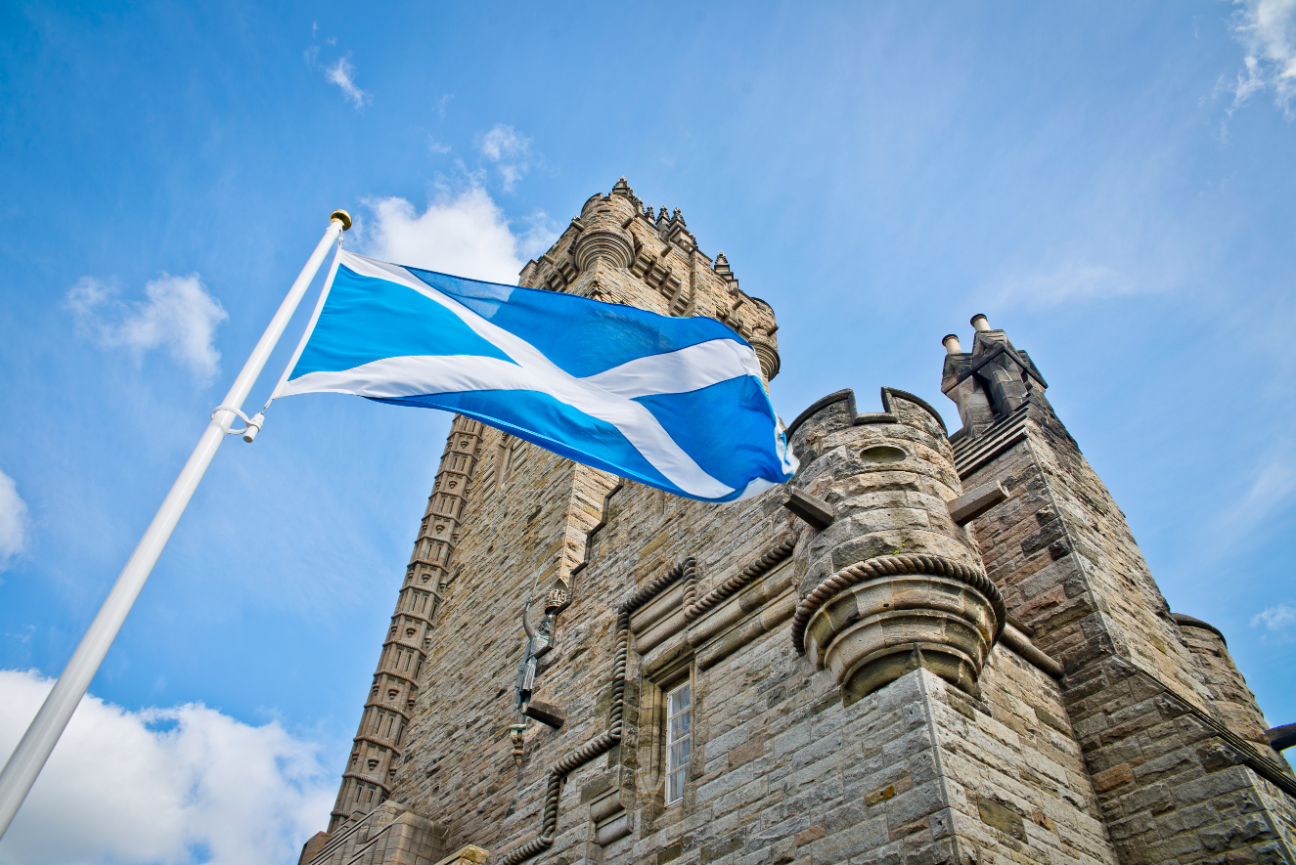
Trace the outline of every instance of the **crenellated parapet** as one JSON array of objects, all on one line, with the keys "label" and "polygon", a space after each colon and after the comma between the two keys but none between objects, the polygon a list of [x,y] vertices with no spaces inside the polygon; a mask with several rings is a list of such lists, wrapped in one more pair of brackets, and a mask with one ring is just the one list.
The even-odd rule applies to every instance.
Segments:
[{"label": "crenellated parapet", "polygon": [[402,753],[403,736],[411,718],[442,592],[452,578],[449,569],[470,482],[481,448],[483,426],[478,422],[456,415],[446,445],[380,657],[330,823],[330,833],[356,813],[368,813],[389,798]]},{"label": "crenellated parapet", "polygon": [[766,302],[743,293],[727,259],[722,252],[713,260],[699,249],[696,237],[689,231],[680,209],[661,208],[655,215],[652,206],[645,207],[622,177],[609,195],[592,195],[550,250],[525,266],[519,278],[522,286],[572,293],[608,302],[625,304],[672,316],[708,316],[722,321],[754,345],[767,382],[777,375],[780,366],[774,312]]},{"label": "crenellated parapet", "polygon": [[941,419],[923,400],[901,391],[883,388],[883,412],[855,414],[853,393],[846,390],[818,402],[795,420],[789,429],[789,440],[803,462],[786,505],[808,523],[798,544],[798,593],[801,599],[792,626],[793,643],[817,668],[831,671],[847,706],[916,669],[925,668],[967,692],[976,694],[979,675],[1007,620],[1002,595],[986,577],[976,545],[951,513],[951,505],[964,494]]}]

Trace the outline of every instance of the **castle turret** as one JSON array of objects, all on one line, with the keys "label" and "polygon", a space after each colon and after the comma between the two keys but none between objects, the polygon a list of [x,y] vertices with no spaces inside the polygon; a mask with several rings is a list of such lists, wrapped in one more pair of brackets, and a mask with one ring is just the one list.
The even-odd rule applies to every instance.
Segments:
[{"label": "castle turret", "polygon": [[1216,718],[1237,735],[1257,745],[1266,757],[1272,754],[1268,725],[1241,673],[1230,655],[1224,635],[1218,628],[1192,616],[1175,613],[1171,616],[1184,636],[1188,648],[1198,661],[1206,683],[1212,694],[1211,708]]},{"label": "castle turret", "polygon": [[832,521],[821,518],[818,530],[806,530],[800,545],[807,565],[797,587],[801,599],[792,638],[819,669],[830,668],[847,706],[915,669],[924,668],[972,694],[985,662],[1006,621],[1003,600],[996,586],[985,577],[977,547],[950,514],[950,505],[963,495],[942,420],[925,402],[909,393],[883,388],[883,412],[856,416],[849,390],[819,402],[790,425],[790,439],[803,464],[795,482],[803,493],[820,499],[832,510]]},{"label": "castle turret", "polygon": [[622,177],[609,195],[592,195],[551,249],[521,270],[520,285],[567,292],[609,302],[626,304],[668,315],[699,315],[717,318],[753,344],[767,382],[776,376],[780,367],[774,311],[768,304],[741,291],[727,259],[720,253],[714,262],[699,247],[696,237],[689,231],[680,208],[661,207],[654,220],[652,208],[646,208]]}]

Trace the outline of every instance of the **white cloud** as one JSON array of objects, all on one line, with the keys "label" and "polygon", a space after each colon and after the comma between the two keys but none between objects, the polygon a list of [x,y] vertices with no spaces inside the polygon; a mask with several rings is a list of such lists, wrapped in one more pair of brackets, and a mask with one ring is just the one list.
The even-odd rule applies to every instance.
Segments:
[{"label": "white cloud", "polygon": [[[81,703],[63,737],[0,846],[0,864],[11,865],[64,865],[71,862],[170,863],[206,862],[215,865],[254,865],[295,861],[303,842],[326,824],[337,781],[319,764],[316,744],[294,738],[275,723],[252,727],[199,704],[131,712],[88,695]],[[0,753],[9,754],[53,684],[34,672],[0,671]]]},{"label": "white cloud", "polygon": [[18,493],[14,480],[0,470],[0,572],[5,569],[13,557],[22,552],[26,544],[28,520],[27,506]]},{"label": "white cloud", "polygon": [[1234,91],[1234,109],[1261,90],[1272,89],[1276,103],[1288,117],[1292,117],[1292,102],[1296,95],[1296,0],[1235,0],[1235,4],[1241,7],[1235,14],[1232,27],[1234,34],[1245,50],[1244,69],[1238,73]]},{"label": "white cloud", "polygon": [[429,136],[428,141],[428,147],[430,152],[437,154],[445,154],[451,151],[451,145],[443,143],[433,137]]},{"label": "white cloud", "polygon": [[216,328],[229,317],[218,301],[209,294],[197,274],[181,277],[164,274],[146,285],[146,301],[127,304],[115,299],[116,291],[91,277],[84,277],[65,295],[64,306],[75,315],[79,329],[104,348],[127,348],[139,356],[149,349],[164,348],[172,359],[187,367],[205,381],[213,379],[219,371],[220,354],[213,345]]},{"label": "white cloud", "polygon": [[1043,271],[1001,280],[998,287],[997,302],[1013,301],[1036,307],[1050,307],[1065,303],[1084,302],[1135,293],[1136,287],[1132,281],[1117,271],[1106,266],[1072,262],[1053,270]]},{"label": "white cloud", "polygon": [[324,70],[327,80],[337,85],[342,91],[347,100],[351,102],[357,110],[361,110],[372,98],[371,94],[359,88],[354,82],[355,69],[348,56],[338,59],[334,65]]},{"label": "white cloud", "polygon": [[1286,603],[1282,603],[1276,606],[1266,609],[1252,618],[1249,622],[1253,628],[1262,626],[1271,632],[1285,633],[1296,621],[1296,606]]},{"label": "white cloud", "polygon": [[521,135],[512,127],[497,123],[481,137],[478,147],[483,156],[488,160],[497,164],[505,191],[511,191],[528,169],[531,139]]},{"label": "white cloud", "polygon": [[557,235],[545,227],[543,213],[532,219],[529,230],[515,235],[501,209],[479,185],[473,185],[455,196],[444,195],[421,213],[406,199],[395,197],[367,201],[375,217],[375,224],[365,226],[367,254],[390,262],[514,285],[525,259],[552,244]]}]

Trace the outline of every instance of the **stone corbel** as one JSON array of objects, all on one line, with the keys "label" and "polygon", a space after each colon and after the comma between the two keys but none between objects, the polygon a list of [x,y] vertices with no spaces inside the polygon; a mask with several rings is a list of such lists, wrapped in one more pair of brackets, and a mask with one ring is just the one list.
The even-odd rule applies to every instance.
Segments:
[{"label": "stone corbel", "polygon": [[836,519],[832,505],[820,498],[790,485],[785,485],[783,495],[783,507],[814,528],[821,531],[831,525]]},{"label": "stone corbel", "polygon": [[633,800],[633,792],[619,787],[613,787],[590,802],[590,818],[593,825],[595,840],[600,846],[607,846],[631,834],[632,828],[630,817],[625,803]]},{"label": "stone corbel", "polygon": [[956,524],[962,527],[1009,497],[1008,491],[999,480],[979,487],[947,503],[950,515]]}]

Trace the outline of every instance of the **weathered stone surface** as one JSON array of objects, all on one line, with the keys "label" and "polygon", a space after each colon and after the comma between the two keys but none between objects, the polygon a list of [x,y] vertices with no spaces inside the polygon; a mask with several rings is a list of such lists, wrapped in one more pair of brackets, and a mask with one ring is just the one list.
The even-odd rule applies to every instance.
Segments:
[{"label": "weathered stone surface", "polygon": [[[982,319],[970,353],[950,342],[942,383],[965,423],[951,438],[931,407],[902,391],[885,390],[881,412],[858,413],[849,390],[820,400],[792,424],[792,437],[803,467],[795,486],[825,505],[810,525],[786,510],[780,489],[721,507],[684,500],[571,463],[475,422],[456,418],[402,588],[329,829],[307,842],[301,862],[433,865],[518,859],[544,832],[548,847],[526,862],[614,865],[854,865],[858,863],[1296,863],[1296,784],[1263,739],[1264,721],[1217,634],[1173,620],[1118,508],[1044,398],[1044,380],[1029,357]],[[609,195],[594,195],[551,249],[523,270],[521,283],[672,314],[717,316],[753,343],[767,380],[779,369],[773,310],[742,292],[727,260],[704,255],[678,211],[653,213],[622,180]],[[964,581],[923,571],[840,587],[808,620],[805,656],[791,639],[798,604],[832,575],[862,562],[905,553],[932,556],[986,571],[1007,600],[1003,613]],[[537,598],[560,588],[571,600],[554,621],[553,646],[538,659],[533,703],[560,707],[566,721],[556,730],[522,716],[515,690],[526,641],[520,613],[534,585]],[[690,689],[689,746],[682,799],[666,803],[667,693],[686,682]],[[652,586],[629,620],[621,739],[609,746],[619,605]],[[688,557],[696,560],[696,583],[665,579]],[[541,823],[550,789],[557,807],[552,825]],[[993,640],[1011,616],[1011,639]]]},{"label": "weathered stone surface", "polygon": [[[1280,799],[1270,794],[1264,833],[1234,831],[1232,814],[1250,812],[1275,787],[1267,778],[1291,774],[1266,745],[1263,718],[1215,629],[1174,621],[1119,510],[1045,399],[1043,379],[1025,354],[1014,349],[1003,332],[985,328],[977,333],[972,353],[947,356],[943,389],[959,404],[966,426],[956,437],[955,458],[965,485],[1002,484],[1011,495],[975,520],[976,536],[988,571],[1004,591],[1010,614],[1032,629],[1036,645],[1063,664],[1062,694],[1117,850],[1124,863],[1213,861],[1208,853],[1228,848],[1238,861],[1257,861],[1263,847],[1284,850],[1278,861],[1296,861],[1290,835],[1296,781]],[[1227,774],[1228,783],[1202,784]],[[1227,740],[1228,731],[1252,742]]]}]

